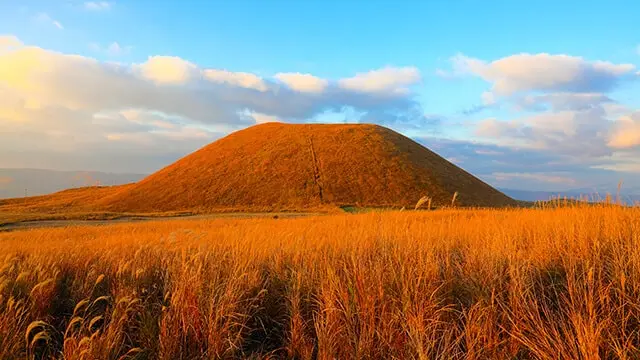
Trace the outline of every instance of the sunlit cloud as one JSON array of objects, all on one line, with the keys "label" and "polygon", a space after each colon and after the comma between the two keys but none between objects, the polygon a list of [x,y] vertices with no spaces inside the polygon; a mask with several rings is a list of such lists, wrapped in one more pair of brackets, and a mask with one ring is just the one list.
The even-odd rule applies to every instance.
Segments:
[{"label": "sunlit cloud", "polygon": [[60,30],[64,29],[64,26],[58,21],[49,16],[47,13],[38,13],[34,18],[34,20],[40,23],[51,25],[56,28]]},{"label": "sunlit cloud", "polygon": [[111,2],[103,1],[88,1],[90,2],[85,2],[83,5],[85,9],[92,11],[104,11],[108,10],[112,7],[112,3]]}]

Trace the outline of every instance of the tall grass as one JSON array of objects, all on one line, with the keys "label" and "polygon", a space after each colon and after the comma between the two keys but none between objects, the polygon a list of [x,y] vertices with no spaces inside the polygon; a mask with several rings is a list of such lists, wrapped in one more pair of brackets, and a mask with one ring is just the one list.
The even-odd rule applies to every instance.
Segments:
[{"label": "tall grass", "polygon": [[221,358],[376,359],[636,359],[640,357],[640,209],[606,205],[539,209],[497,210],[444,210],[425,212],[390,212],[288,219],[268,219],[179,221],[0,233],[0,359],[217,359]]}]

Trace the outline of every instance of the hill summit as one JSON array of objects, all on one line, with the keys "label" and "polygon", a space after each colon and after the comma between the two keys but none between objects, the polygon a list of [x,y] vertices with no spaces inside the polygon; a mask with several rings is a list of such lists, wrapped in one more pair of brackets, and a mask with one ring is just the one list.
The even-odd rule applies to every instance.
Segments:
[{"label": "hill summit", "polygon": [[416,142],[385,127],[366,124],[300,124],[266,123],[235,132],[204,147],[140,181],[119,191],[102,202],[109,210],[134,212],[194,210],[293,210],[333,205],[413,207],[422,196],[431,196],[434,206],[450,204],[454,193],[458,193],[456,204],[464,206],[497,206],[514,205],[515,201]]}]

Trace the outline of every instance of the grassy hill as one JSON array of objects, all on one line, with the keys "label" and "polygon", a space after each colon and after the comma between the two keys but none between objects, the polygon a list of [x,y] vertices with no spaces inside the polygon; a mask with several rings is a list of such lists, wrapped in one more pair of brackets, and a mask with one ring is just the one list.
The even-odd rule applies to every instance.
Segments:
[{"label": "grassy hill", "polygon": [[423,196],[430,196],[434,206],[450,204],[454,193],[458,193],[456,203],[465,206],[503,206],[516,204],[513,200],[485,183],[414,141],[391,130],[377,125],[336,125],[320,124],[308,125],[269,123],[251,127],[234,133],[207,146],[108,198],[102,202],[105,208],[115,211],[169,211],[193,209],[225,209],[280,210],[349,205],[360,206],[392,207],[413,206]]},{"label": "grassy hill", "polygon": [[89,187],[67,190],[44,196],[0,200],[0,213],[87,213],[91,212],[132,213],[248,211],[290,211],[327,210],[343,207],[366,208],[370,207],[411,208],[423,197],[428,197],[432,207],[449,206],[454,198],[457,206],[491,207],[516,206],[517,202],[421,145],[398,133],[378,125],[329,125],[325,124],[303,125],[270,123],[255,126],[231,134],[185,157],[136,183],[109,187]]}]

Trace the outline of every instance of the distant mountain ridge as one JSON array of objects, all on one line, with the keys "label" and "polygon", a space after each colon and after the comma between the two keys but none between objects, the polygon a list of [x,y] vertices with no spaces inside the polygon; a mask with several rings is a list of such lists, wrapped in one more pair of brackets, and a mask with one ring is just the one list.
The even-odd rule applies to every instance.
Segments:
[{"label": "distant mountain ridge", "polygon": [[92,171],[62,171],[42,169],[28,169],[0,168],[0,199],[49,194],[55,192],[71,188],[100,185],[119,185],[138,181],[145,177],[147,174],[124,173],[112,173]]},{"label": "distant mountain ridge", "polygon": [[[598,199],[604,200],[609,193],[615,201],[617,190],[607,191],[598,191],[583,189],[576,189],[565,191],[545,191],[525,190],[502,188],[497,188],[507,195],[517,200],[526,201],[543,201],[558,197],[563,198],[565,197],[575,199],[586,197],[594,201]],[[624,187],[620,193],[621,200],[626,203],[632,203],[640,200],[640,195],[626,191],[625,192]]]}]

